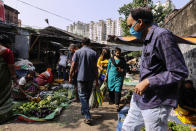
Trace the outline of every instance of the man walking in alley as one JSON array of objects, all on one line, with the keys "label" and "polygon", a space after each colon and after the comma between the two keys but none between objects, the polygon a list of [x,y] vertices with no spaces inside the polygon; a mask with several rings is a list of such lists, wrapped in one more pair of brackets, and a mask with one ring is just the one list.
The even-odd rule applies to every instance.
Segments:
[{"label": "man walking in alley", "polygon": [[[78,90],[77,85],[77,77],[78,71],[76,67],[75,68],[75,69],[72,73],[70,77],[68,78],[72,79],[70,81],[72,85],[73,83],[75,90],[75,100],[73,101],[78,102],[79,102]],[[71,65],[72,63],[72,59],[75,52],[77,50],[77,46],[74,44],[70,44],[69,48],[70,52],[68,54],[68,65]]]},{"label": "man walking in alley", "polygon": [[90,124],[91,122],[91,115],[89,109],[89,100],[93,85],[94,80],[96,80],[96,88],[98,88],[98,71],[96,63],[97,63],[97,56],[96,52],[89,48],[90,43],[90,39],[86,38],[84,38],[83,42],[82,40],[83,47],[75,52],[72,60],[72,65],[70,71],[69,83],[70,82],[71,82],[73,71],[74,73],[74,71],[76,67],[78,71],[77,82],[78,88],[78,92],[80,100],[82,106],[81,108],[81,112],[84,116],[85,118],[84,122],[87,124]]},{"label": "man walking in alley", "polygon": [[174,35],[169,31],[165,29],[159,27],[153,24],[153,15],[151,11],[147,8],[138,8],[130,11],[130,15],[127,20],[127,25],[130,26],[130,33],[139,39],[144,42],[140,66],[140,83],[136,85],[134,94],[132,98],[128,115],[125,120],[123,124],[122,131],[139,131],[145,124],[146,131],[166,131],[168,126],[168,117],[170,112],[172,108],[177,106],[177,84],[188,76],[188,71],[182,54],[178,46]]}]

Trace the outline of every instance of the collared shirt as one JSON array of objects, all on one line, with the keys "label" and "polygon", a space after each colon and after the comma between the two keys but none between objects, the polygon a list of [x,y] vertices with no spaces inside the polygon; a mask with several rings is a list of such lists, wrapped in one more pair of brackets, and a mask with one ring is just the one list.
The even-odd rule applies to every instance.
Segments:
[{"label": "collared shirt", "polygon": [[178,93],[177,85],[180,81],[185,79],[188,75],[188,70],[185,64],[185,62],[182,54],[179,48],[174,35],[169,31],[163,28],[158,27],[154,25],[152,25],[152,26],[146,37],[144,42],[143,49],[140,66],[140,81],[141,81],[148,78],[150,84],[141,96],[135,93],[134,94],[134,100],[141,109],[148,109],[155,108],[161,106],[167,106],[176,107],[177,105],[177,91]]},{"label": "collared shirt", "polygon": [[96,76],[97,60],[97,55],[95,51],[94,51],[90,48],[86,46],[83,46],[83,47],[75,52],[72,60],[77,63],[78,71],[77,81],[91,81],[95,80]]}]

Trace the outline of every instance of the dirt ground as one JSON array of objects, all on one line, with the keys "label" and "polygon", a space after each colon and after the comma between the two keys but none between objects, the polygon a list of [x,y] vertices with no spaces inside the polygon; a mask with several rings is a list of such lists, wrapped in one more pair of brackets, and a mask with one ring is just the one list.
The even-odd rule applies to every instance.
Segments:
[{"label": "dirt ground", "polygon": [[[22,122],[18,120],[14,120],[2,125],[0,125],[0,131],[115,131],[117,126],[118,114],[116,110],[115,105],[109,105],[107,101],[106,100],[101,107],[94,109],[90,111],[92,116],[93,121],[91,126],[84,124],[83,120],[84,120],[83,116],[81,114],[81,104],[75,102],[61,112],[60,116],[56,117],[54,120],[46,122],[38,122],[32,123]],[[127,86],[123,86],[122,95],[124,91],[134,87]]]},{"label": "dirt ground", "polygon": [[49,122],[32,123],[28,123],[22,122],[15,120],[11,122],[9,122],[3,125],[0,125],[0,131],[58,131],[107,131],[112,131],[116,130],[117,120],[118,119],[116,110],[114,105],[108,105],[108,102],[104,102],[102,107],[96,108],[98,109],[91,110],[93,122],[91,126],[87,125],[83,123],[83,118],[80,111],[80,103],[74,103],[69,107],[62,112],[61,115],[54,120]]},{"label": "dirt ground", "polygon": [[[81,107],[80,103],[72,103],[67,109],[63,110],[60,116],[53,120],[48,122],[43,122],[29,123],[23,122],[16,120],[14,120],[3,125],[0,125],[0,131],[58,131],[107,131],[112,131],[116,130],[117,122],[118,118],[118,114],[115,108],[115,105],[109,105],[108,102],[104,102],[102,106],[98,108],[91,110],[92,117],[93,121],[91,126],[84,124],[83,120],[84,120],[82,115],[81,114]],[[123,90],[130,88],[125,86]]]}]

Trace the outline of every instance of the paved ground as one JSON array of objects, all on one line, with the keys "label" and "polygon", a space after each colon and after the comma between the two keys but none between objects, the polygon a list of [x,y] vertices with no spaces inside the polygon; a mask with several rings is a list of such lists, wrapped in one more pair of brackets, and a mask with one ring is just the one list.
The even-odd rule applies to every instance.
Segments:
[{"label": "paved ground", "polygon": [[117,113],[114,105],[108,105],[108,103],[106,102],[104,102],[103,106],[94,110],[90,111],[92,112],[93,123],[92,126],[87,125],[83,123],[83,118],[80,113],[80,104],[78,103],[73,103],[68,109],[64,110],[60,116],[54,120],[49,122],[35,123],[28,123],[17,121],[10,122],[3,125],[0,125],[0,131],[58,131],[56,130],[61,131],[113,131],[116,129],[117,121]]}]

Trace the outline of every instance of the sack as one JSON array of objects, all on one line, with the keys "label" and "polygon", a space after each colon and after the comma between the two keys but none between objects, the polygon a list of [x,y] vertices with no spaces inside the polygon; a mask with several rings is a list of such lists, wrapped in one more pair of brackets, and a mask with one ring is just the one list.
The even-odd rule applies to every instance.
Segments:
[{"label": "sack", "polygon": [[102,106],[103,100],[103,96],[101,92],[100,91],[96,91],[97,103],[98,101],[99,106]]},{"label": "sack", "polygon": [[91,93],[89,101],[89,105],[90,109],[97,108],[98,107],[97,96],[96,97],[96,92],[95,88],[93,88]]},{"label": "sack", "polygon": [[108,90],[107,83],[105,82],[101,85],[100,90],[103,96],[105,96],[105,94],[106,94]]}]

